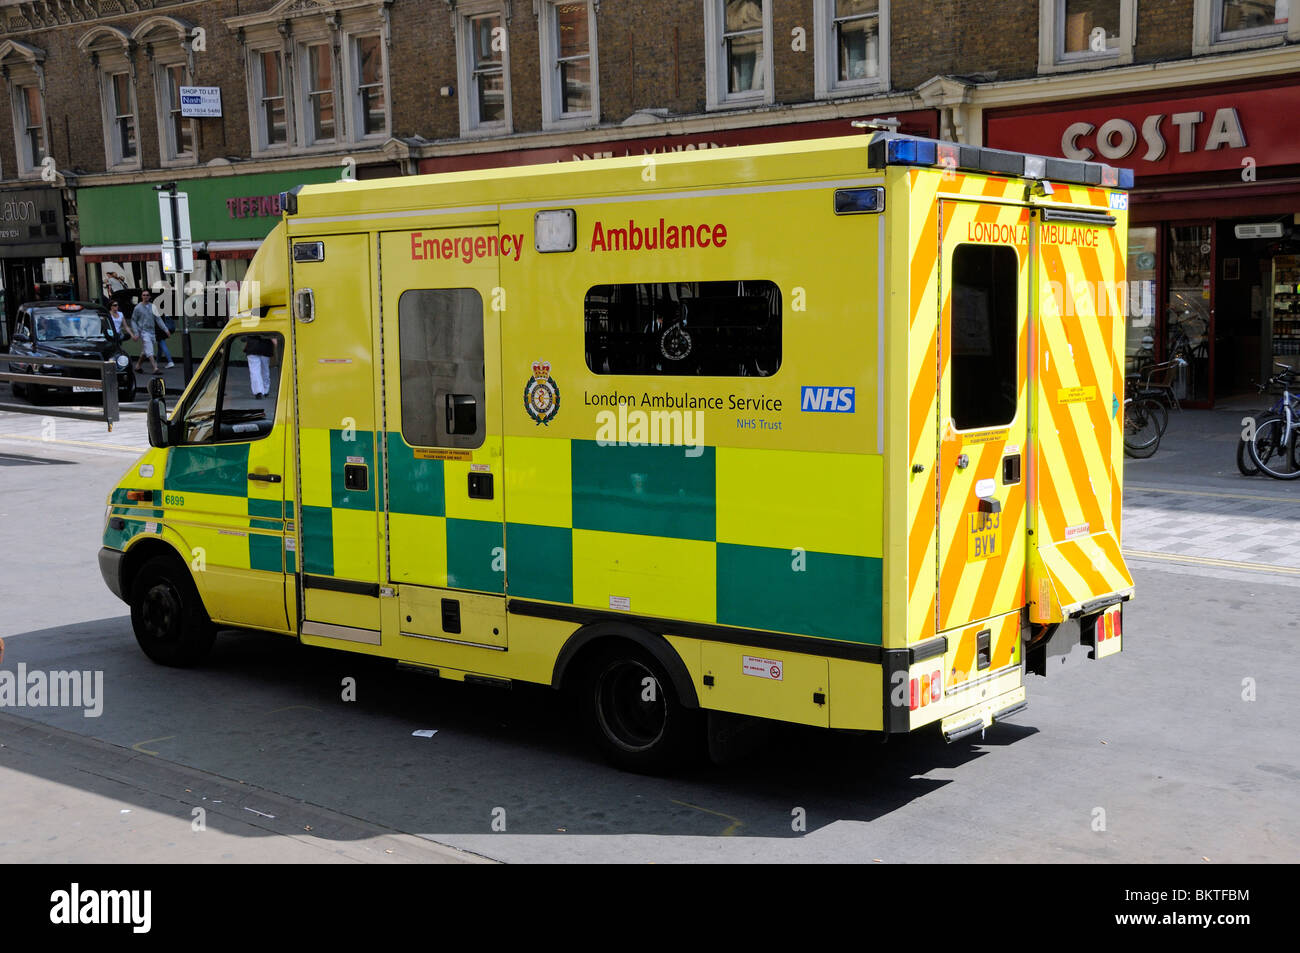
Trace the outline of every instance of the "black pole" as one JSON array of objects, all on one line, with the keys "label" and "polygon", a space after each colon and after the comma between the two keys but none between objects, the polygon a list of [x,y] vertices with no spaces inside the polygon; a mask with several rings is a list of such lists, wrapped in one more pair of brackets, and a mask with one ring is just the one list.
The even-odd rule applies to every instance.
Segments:
[{"label": "black pole", "polygon": [[187,272],[183,272],[183,258],[179,228],[178,199],[176,187],[173,182],[170,194],[170,206],[172,222],[174,256],[180,283],[179,292],[173,299],[182,303],[178,317],[182,330],[183,358],[183,374],[185,386],[190,382],[192,375],[192,355],[190,331],[183,303]]}]

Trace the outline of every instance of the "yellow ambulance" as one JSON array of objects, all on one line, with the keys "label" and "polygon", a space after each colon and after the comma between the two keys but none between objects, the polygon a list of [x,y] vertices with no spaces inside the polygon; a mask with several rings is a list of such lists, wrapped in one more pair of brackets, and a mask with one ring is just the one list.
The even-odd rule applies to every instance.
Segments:
[{"label": "yellow ambulance", "polygon": [[669,763],[700,738],[702,724],[742,716],[889,735],[935,725],[950,740],[977,733],[1025,707],[1025,677],[1071,652],[1102,659],[1122,648],[1121,605],[1134,591],[1120,548],[1127,169],[879,133],[660,156],[307,186],[281,196],[283,218],[255,256],[235,316],[170,412],[156,392],[149,415],[151,448],[112,491],[99,563],[108,586],[130,606],[135,635],[150,659],[176,665],[200,662],[222,626],[272,630],[310,644],[394,659],[448,679],[503,687],[520,680],[576,692],[596,741],[619,766],[650,771]]}]

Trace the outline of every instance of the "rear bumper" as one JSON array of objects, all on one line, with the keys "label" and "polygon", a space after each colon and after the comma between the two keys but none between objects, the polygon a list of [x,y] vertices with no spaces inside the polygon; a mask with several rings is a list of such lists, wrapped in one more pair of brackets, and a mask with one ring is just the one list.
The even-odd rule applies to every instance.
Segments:
[{"label": "rear bumper", "polygon": [[108,588],[121,600],[126,601],[123,591],[121,571],[124,553],[120,551],[103,546],[99,552],[98,558],[101,574]]}]

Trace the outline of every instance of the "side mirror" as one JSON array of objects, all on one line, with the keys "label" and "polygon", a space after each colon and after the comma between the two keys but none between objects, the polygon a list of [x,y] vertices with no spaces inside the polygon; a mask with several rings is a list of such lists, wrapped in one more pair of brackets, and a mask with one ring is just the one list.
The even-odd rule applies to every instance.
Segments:
[{"label": "side mirror", "polygon": [[447,394],[446,399],[446,425],[447,433],[454,435],[474,434],[477,430],[476,400],[472,395],[458,394]]},{"label": "side mirror", "polygon": [[166,419],[166,405],[164,400],[155,397],[150,400],[147,411],[147,425],[149,444],[155,448],[163,448],[168,446],[168,425]]}]

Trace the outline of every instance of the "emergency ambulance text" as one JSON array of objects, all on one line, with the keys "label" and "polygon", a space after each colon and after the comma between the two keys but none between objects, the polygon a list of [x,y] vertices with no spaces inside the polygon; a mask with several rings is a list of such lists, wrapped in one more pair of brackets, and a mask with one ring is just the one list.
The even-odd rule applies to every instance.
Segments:
[{"label": "emergency ambulance text", "polygon": [[411,237],[411,260],[461,260],[465,265],[484,257],[510,257],[515,262],[519,261],[523,246],[523,234],[507,234],[499,237],[494,235],[462,236],[451,238],[423,238],[422,232],[412,232]]}]

